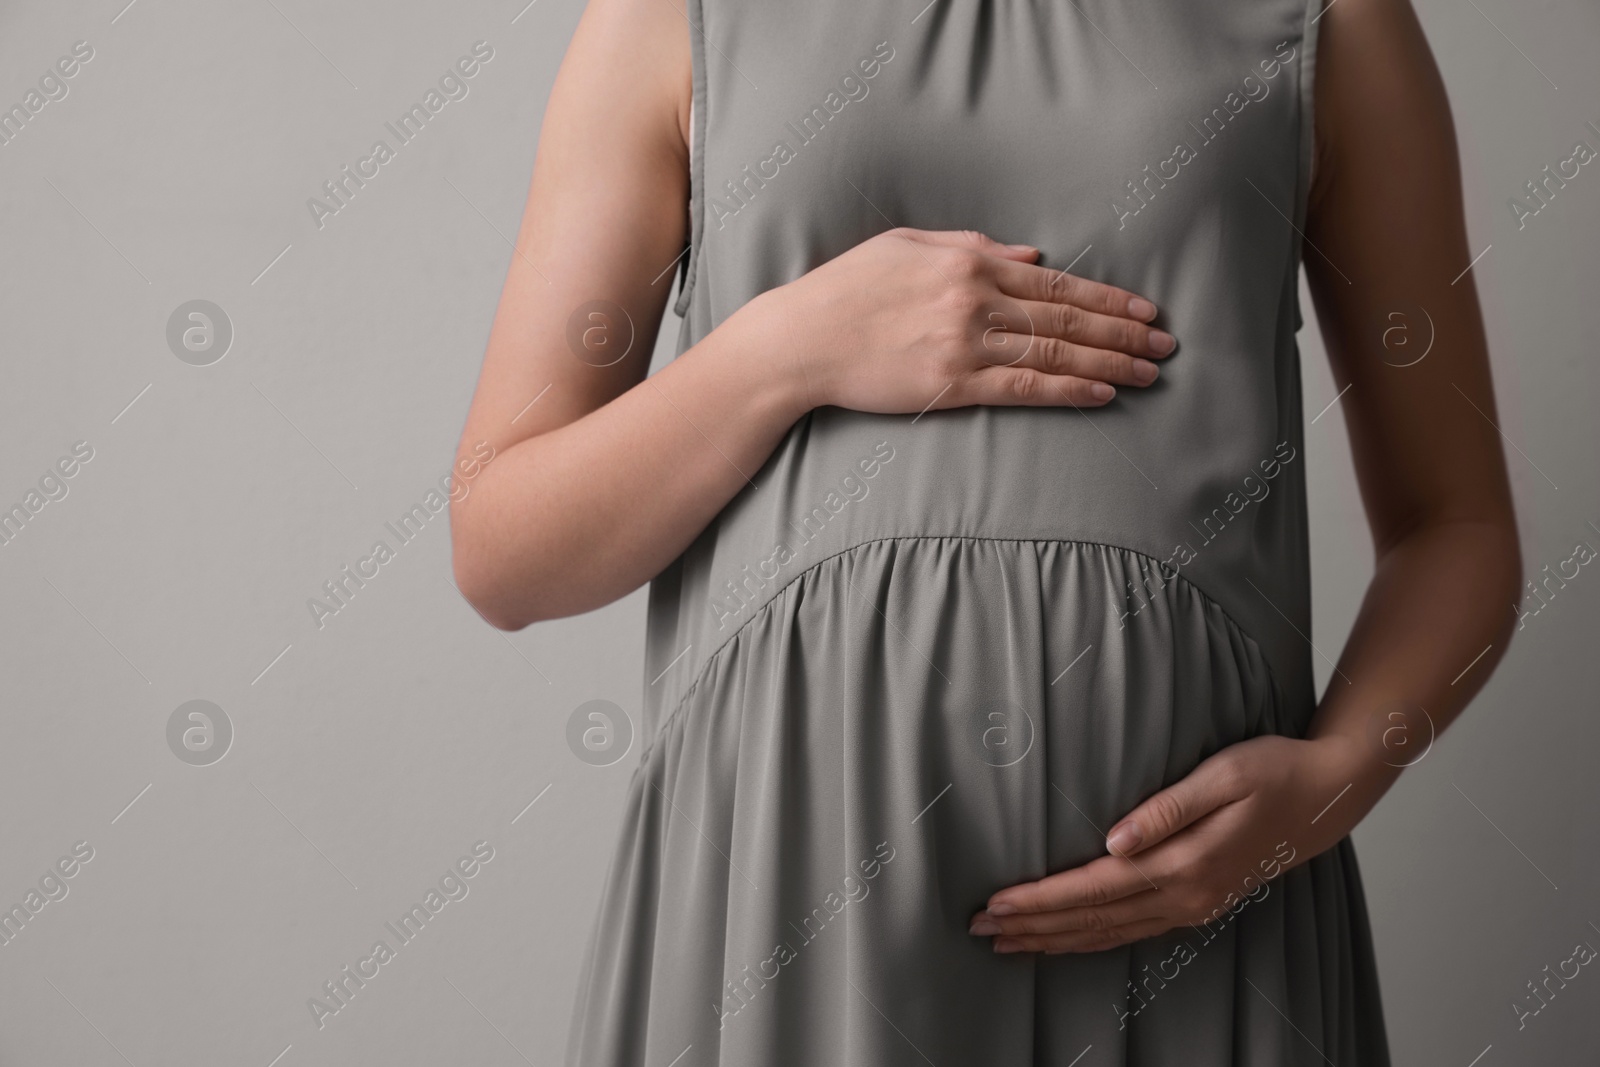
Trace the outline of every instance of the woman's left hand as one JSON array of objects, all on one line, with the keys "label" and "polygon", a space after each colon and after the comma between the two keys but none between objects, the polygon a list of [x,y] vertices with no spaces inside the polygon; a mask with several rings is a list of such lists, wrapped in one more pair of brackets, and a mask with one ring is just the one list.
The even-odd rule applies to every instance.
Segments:
[{"label": "woman's left hand", "polygon": [[1303,740],[1268,734],[1237,743],[1206,759],[1182,780],[1146,799],[1108,832],[1108,854],[1084,865],[996,892],[970,925],[972,935],[995,937],[996,952],[1094,952],[1223,917],[1264,893],[1267,881],[1342,841],[1381,793],[1357,784],[1380,760],[1363,758],[1358,746],[1343,737]]}]

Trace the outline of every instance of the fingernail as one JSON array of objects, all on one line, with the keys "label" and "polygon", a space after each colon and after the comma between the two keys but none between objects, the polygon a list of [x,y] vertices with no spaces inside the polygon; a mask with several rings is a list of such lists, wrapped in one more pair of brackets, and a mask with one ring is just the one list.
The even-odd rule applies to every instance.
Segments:
[{"label": "fingernail", "polygon": [[1129,299],[1128,308],[1129,315],[1141,321],[1148,321],[1157,315],[1157,308],[1150,301],[1137,297]]},{"label": "fingernail", "polygon": [[1148,384],[1156,379],[1159,373],[1158,367],[1153,363],[1143,360],[1136,360],[1133,369],[1134,376],[1143,384]]},{"label": "fingernail", "polygon": [[1107,846],[1109,851],[1116,854],[1121,854],[1137,847],[1143,839],[1142,832],[1136,822],[1128,822],[1114,829],[1107,839]]},{"label": "fingernail", "polygon": [[969,927],[969,933],[976,936],[991,936],[1001,933],[1001,927],[990,919],[981,917],[974,920]]},{"label": "fingernail", "polygon": [[[1104,383],[1096,382],[1091,387],[1091,394],[1095,399],[1104,401],[1112,399],[1115,395],[1114,388]],[[992,907],[990,912],[993,913]]]},{"label": "fingernail", "polygon": [[990,916],[1006,916],[1016,913],[1016,908],[1008,903],[1000,902],[992,903],[985,909]]},{"label": "fingernail", "polygon": [[1176,343],[1173,336],[1163,331],[1154,330],[1149,334],[1148,343],[1152,351],[1162,355],[1168,354],[1174,350]]},{"label": "fingernail", "polygon": [[1034,246],[1023,244],[1008,244],[1006,247],[1014,251],[1021,252],[1035,252],[1039,250]]},{"label": "fingernail", "polygon": [[997,953],[1013,953],[1021,950],[1021,944],[1017,941],[1006,938],[997,939],[993,944],[993,950]]}]

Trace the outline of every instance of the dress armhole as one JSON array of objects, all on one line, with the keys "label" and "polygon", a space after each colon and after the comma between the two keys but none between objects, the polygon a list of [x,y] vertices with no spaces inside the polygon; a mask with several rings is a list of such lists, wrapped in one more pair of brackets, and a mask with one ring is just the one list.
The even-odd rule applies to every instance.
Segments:
[{"label": "dress armhole", "polygon": [[682,257],[679,295],[673,310],[680,318],[688,313],[698,271],[703,229],[704,203],[704,170],[707,93],[704,43],[706,39],[701,0],[686,0],[686,10],[690,36],[692,68],[689,137],[690,196],[689,200],[690,230],[687,254]]}]

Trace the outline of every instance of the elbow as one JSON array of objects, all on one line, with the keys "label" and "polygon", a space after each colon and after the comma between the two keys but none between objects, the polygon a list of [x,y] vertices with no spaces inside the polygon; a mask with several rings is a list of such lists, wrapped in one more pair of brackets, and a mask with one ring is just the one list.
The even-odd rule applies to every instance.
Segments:
[{"label": "elbow", "polygon": [[474,545],[472,536],[457,524],[452,537],[452,567],[454,584],[462,596],[484,621],[496,629],[506,632],[515,632],[543,619],[522,589],[525,583],[512,579],[503,568],[495,565],[492,554]]},{"label": "elbow", "polygon": [[1521,603],[1524,596],[1524,587],[1527,577],[1521,550],[1520,538],[1514,517],[1502,525],[1499,550],[1497,556],[1498,570],[1511,610],[1508,617],[1503,615],[1498,637],[1501,644],[1510,644],[1516,633],[1522,629],[1525,619]]},{"label": "elbow", "polygon": [[1488,536],[1491,545],[1487,553],[1492,561],[1491,568],[1500,588],[1504,590],[1513,605],[1520,600],[1525,579],[1525,569],[1522,553],[1520,535],[1514,513],[1507,513],[1491,526],[1492,532]]},{"label": "elbow", "polygon": [[488,624],[501,631],[515,632],[539,622],[556,620],[589,611],[616,598],[596,589],[574,552],[557,543],[550,545],[548,533],[525,528],[517,539],[503,537],[481,512],[471,517],[459,510],[453,512],[451,557],[454,583],[461,595]]},{"label": "elbow", "polygon": [[463,560],[461,554],[457,553],[453,561],[454,581],[461,595],[483,620],[495,629],[507,632],[516,632],[531,624],[535,619],[525,617],[522,613],[513,610],[504,597],[496,595],[497,584],[483,576],[480,570]]},{"label": "elbow", "polygon": [[[1482,605],[1477,614],[1494,619],[1483,632],[1486,638],[1503,653],[1525,622],[1524,587],[1526,576],[1518,530],[1514,515],[1505,514],[1453,526],[1453,532],[1471,539],[1460,543],[1463,547],[1460,565],[1464,586],[1472,589],[1471,604]],[[1469,615],[1475,613],[1468,604],[1461,604],[1461,610]]]}]

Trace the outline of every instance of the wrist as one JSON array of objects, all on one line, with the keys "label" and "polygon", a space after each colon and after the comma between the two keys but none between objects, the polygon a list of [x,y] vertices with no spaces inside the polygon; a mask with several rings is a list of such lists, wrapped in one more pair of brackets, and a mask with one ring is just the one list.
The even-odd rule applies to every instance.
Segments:
[{"label": "wrist", "polygon": [[784,342],[786,332],[781,318],[761,295],[731,314],[691,350],[696,363],[717,380],[717,392],[738,405],[744,415],[786,430],[814,407],[801,366],[792,359]]},{"label": "wrist", "polygon": [[1349,788],[1343,799],[1353,803],[1363,816],[1377,802],[1399,776],[1401,767],[1385,761],[1383,751],[1368,738],[1340,732],[1329,733],[1307,738],[1307,743],[1314,746],[1315,758],[1326,785],[1335,792]]},{"label": "wrist", "polygon": [[772,392],[777,403],[796,421],[811,410],[829,404],[822,382],[812,372],[802,338],[804,332],[796,330],[787,303],[787,285],[759,294],[727,318],[720,329],[729,331],[731,344],[741,354],[737,356],[762,377],[764,387]]}]

